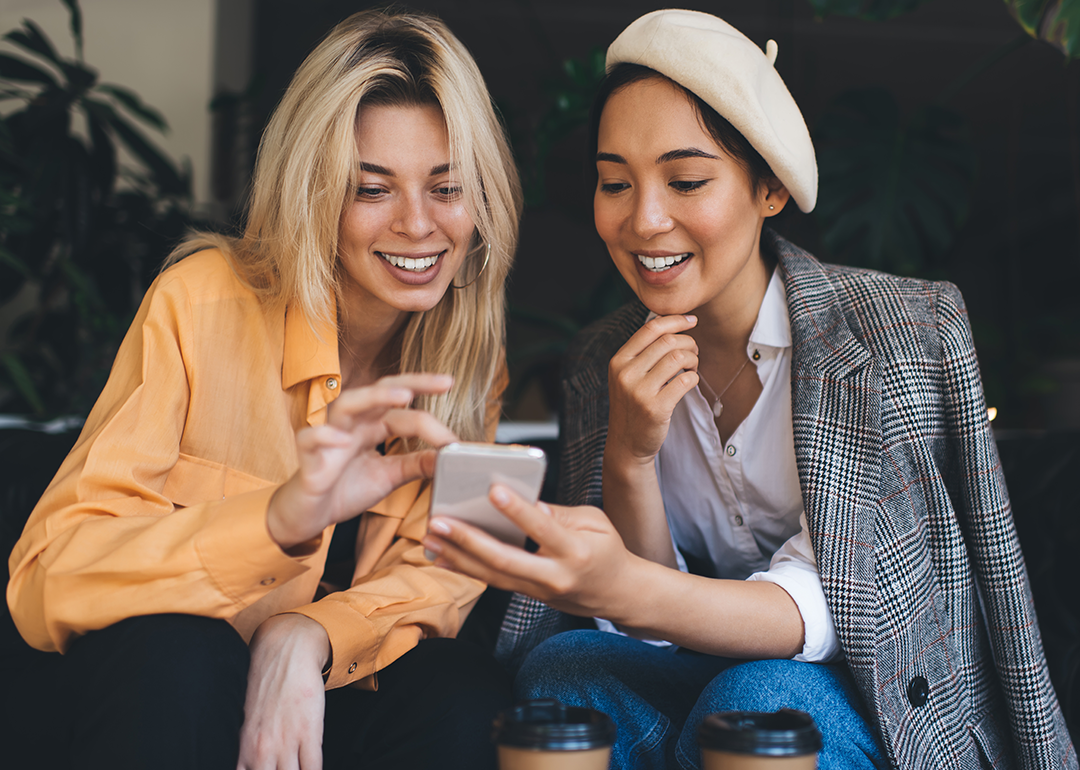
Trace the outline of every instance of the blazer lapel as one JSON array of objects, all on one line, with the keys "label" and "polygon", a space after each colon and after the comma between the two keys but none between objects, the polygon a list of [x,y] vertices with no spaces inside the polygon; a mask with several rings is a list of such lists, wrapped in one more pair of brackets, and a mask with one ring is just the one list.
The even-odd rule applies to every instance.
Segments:
[{"label": "blazer lapel", "polygon": [[[829,275],[815,258],[770,233],[768,240],[779,259],[787,297],[792,333],[792,409],[795,453],[810,534],[822,582],[844,652],[855,675],[865,685],[872,685],[876,619],[879,612],[875,580],[874,531],[879,502],[881,455],[881,367],[858,337],[859,322],[851,307],[843,304]],[[876,687],[866,686],[862,692],[876,692]]]}]

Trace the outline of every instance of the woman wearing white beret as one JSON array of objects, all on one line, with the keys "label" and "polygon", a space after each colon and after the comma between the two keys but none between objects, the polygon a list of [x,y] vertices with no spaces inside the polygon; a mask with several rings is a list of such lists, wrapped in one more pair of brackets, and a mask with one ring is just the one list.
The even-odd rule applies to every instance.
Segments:
[{"label": "woman wearing white beret", "polygon": [[[492,501],[540,544],[535,554],[511,548],[458,521],[434,518],[426,543],[445,565],[514,592],[496,652],[519,670],[515,685],[518,697],[551,697],[607,711],[619,727],[612,767],[697,767],[696,728],[713,711],[795,708],[811,712],[824,736],[821,768],[889,767],[1077,767],[1077,759],[1052,688],[990,426],[964,304],[955,286],[826,265],[763,226],[792,200],[806,213],[816,204],[817,171],[813,147],[800,111],[774,68],[775,42],[763,51],[721,19],[697,12],[665,9],[635,20],[611,45],[591,131],[598,175],[594,201],[596,226],[613,260],[639,299],[581,333],[565,361],[560,501],[575,508],[529,506],[504,487],[492,487]],[[572,616],[597,618],[598,630],[568,630]]]}]

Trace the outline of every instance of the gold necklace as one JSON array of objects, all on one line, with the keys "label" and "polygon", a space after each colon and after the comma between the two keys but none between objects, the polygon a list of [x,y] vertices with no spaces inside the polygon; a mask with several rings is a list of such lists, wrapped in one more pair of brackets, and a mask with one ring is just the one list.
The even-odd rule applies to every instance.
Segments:
[{"label": "gold necklace", "polygon": [[721,392],[717,395],[702,375],[700,371],[698,373],[700,384],[704,386],[712,399],[711,409],[715,419],[719,419],[723,411],[724,407],[720,399],[728,390],[750,362],[750,358],[748,356],[736,373]]}]

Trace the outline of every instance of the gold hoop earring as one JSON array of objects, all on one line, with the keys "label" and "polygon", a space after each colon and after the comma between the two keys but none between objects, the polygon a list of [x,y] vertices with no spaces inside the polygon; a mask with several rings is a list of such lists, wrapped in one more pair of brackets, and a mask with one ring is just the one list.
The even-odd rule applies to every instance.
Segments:
[{"label": "gold hoop earring", "polygon": [[459,286],[451,282],[450,287],[457,290],[464,289],[474,284],[480,278],[487,266],[490,258],[491,248],[491,244],[487,242],[484,261],[480,270],[474,278],[466,284]]}]

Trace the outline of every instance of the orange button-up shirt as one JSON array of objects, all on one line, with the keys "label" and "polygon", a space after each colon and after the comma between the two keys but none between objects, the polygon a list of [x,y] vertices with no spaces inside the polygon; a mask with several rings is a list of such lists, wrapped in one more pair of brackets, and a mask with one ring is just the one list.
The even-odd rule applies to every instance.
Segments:
[{"label": "orange button-up shirt", "polygon": [[[163,273],[150,288],[122,344],[107,383],[78,440],[29,519],[9,561],[8,603],[22,636],[37,649],[63,651],[80,635],[140,614],[183,613],[227,619],[247,640],[267,617],[280,612],[299,612],[324,626],[333,650],[327,688],[354,683],[373,689],[377,672],[427,637],[454,636],[484,588],[481,582],[432,566],[419,542],[426,531],[430,485],[419,481],[403,486],[362,516],[352,586],[314,601],[334,528],[285,554],[268,533],[266,515],[271,496],[299,467],[294,433],[306,426],[323,424],[341,380],[335,327],[313,328],[295,307],[272,313],[236,276],[221,253],[210,249],[187,258]],[[488,430],[493,436],[506,369],[489,401]]]}]

